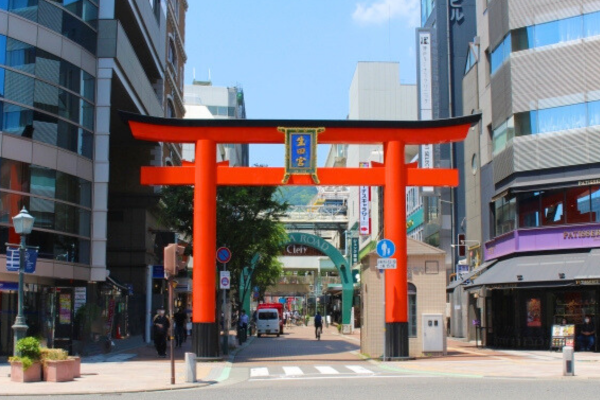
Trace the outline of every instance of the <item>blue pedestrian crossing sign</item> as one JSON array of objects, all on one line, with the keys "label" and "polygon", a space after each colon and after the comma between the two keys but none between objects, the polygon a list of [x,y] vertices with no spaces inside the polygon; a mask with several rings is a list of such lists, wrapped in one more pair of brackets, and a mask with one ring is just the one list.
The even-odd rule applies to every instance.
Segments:
[{"label": "blue pedestrian crossing sign", "polygon": [[395,252],[395,247],[394,243],[390,240],[386,239],[383,239],[377,242],[376,251],[379,256],[383,258],[388,258],[392,256]]}]

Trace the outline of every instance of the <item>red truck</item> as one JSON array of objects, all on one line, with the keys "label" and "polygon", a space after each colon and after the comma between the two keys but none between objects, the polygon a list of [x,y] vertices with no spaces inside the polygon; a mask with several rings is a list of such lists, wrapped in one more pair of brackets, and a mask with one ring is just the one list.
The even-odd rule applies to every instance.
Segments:
[{"label": "red truck", "polygon": [[284,328],[283,319],[283,314],[284,310],[283,308],[283,304],[279,303],[262,303],[257,306],[257,310],[264,309],[277,309],[278,311],[279,317],[280,333],[283,334],[283,326]]}]

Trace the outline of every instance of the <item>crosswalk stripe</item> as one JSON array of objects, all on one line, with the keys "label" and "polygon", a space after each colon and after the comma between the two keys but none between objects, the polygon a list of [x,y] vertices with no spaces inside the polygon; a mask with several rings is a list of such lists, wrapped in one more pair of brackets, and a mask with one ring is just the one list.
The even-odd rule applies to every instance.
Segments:
[{"label": "crosswalk stripe", "polygon": [[264,367],[259,367],[261,368],[251,368],[251,377],[256,377],[269,376],[269,373],[268,368]]},{"label": "crosswalk stripe", "polygon": [[339,372],[335,369],[333,367],[327,366],[315,366],[315,367],[320,373],[325,374],[339,374]]},{"label": "crosswalk stripe", "polygon": [[361,374],[374,374],[374,372],[367,369],[361,366],[355,365],[349,365],[345,367],[356,373]]},{"label": "crosswalk stripe", "polygon": [[286,376],[295,376],[304,375],[304,372],[298,367],[283,367],[284,373],[285,371]]}]

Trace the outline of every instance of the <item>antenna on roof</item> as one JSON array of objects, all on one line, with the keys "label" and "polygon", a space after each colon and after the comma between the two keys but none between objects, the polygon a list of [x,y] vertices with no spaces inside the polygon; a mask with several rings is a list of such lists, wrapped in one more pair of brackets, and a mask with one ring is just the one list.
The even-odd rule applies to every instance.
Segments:
[{"label": "antenna on roof", "polygon": [[195,66],[193,69],[193,79],[195,82],[196,76]]}]

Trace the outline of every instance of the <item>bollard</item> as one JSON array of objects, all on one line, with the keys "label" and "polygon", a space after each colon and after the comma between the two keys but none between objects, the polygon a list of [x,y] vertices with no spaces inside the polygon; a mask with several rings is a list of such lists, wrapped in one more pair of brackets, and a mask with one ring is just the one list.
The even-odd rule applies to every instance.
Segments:
[{"label": "bollard", "polygon": [[186,382],[189,383],[195,383],[196,381],[196,353],[186,352],[185,355],[186,377]]},{"label": "bollard", "polygon": [[574,376],[574,348],[569,346],[564,346],[562,351],[563,353],[563,375],[566,376]]}]

